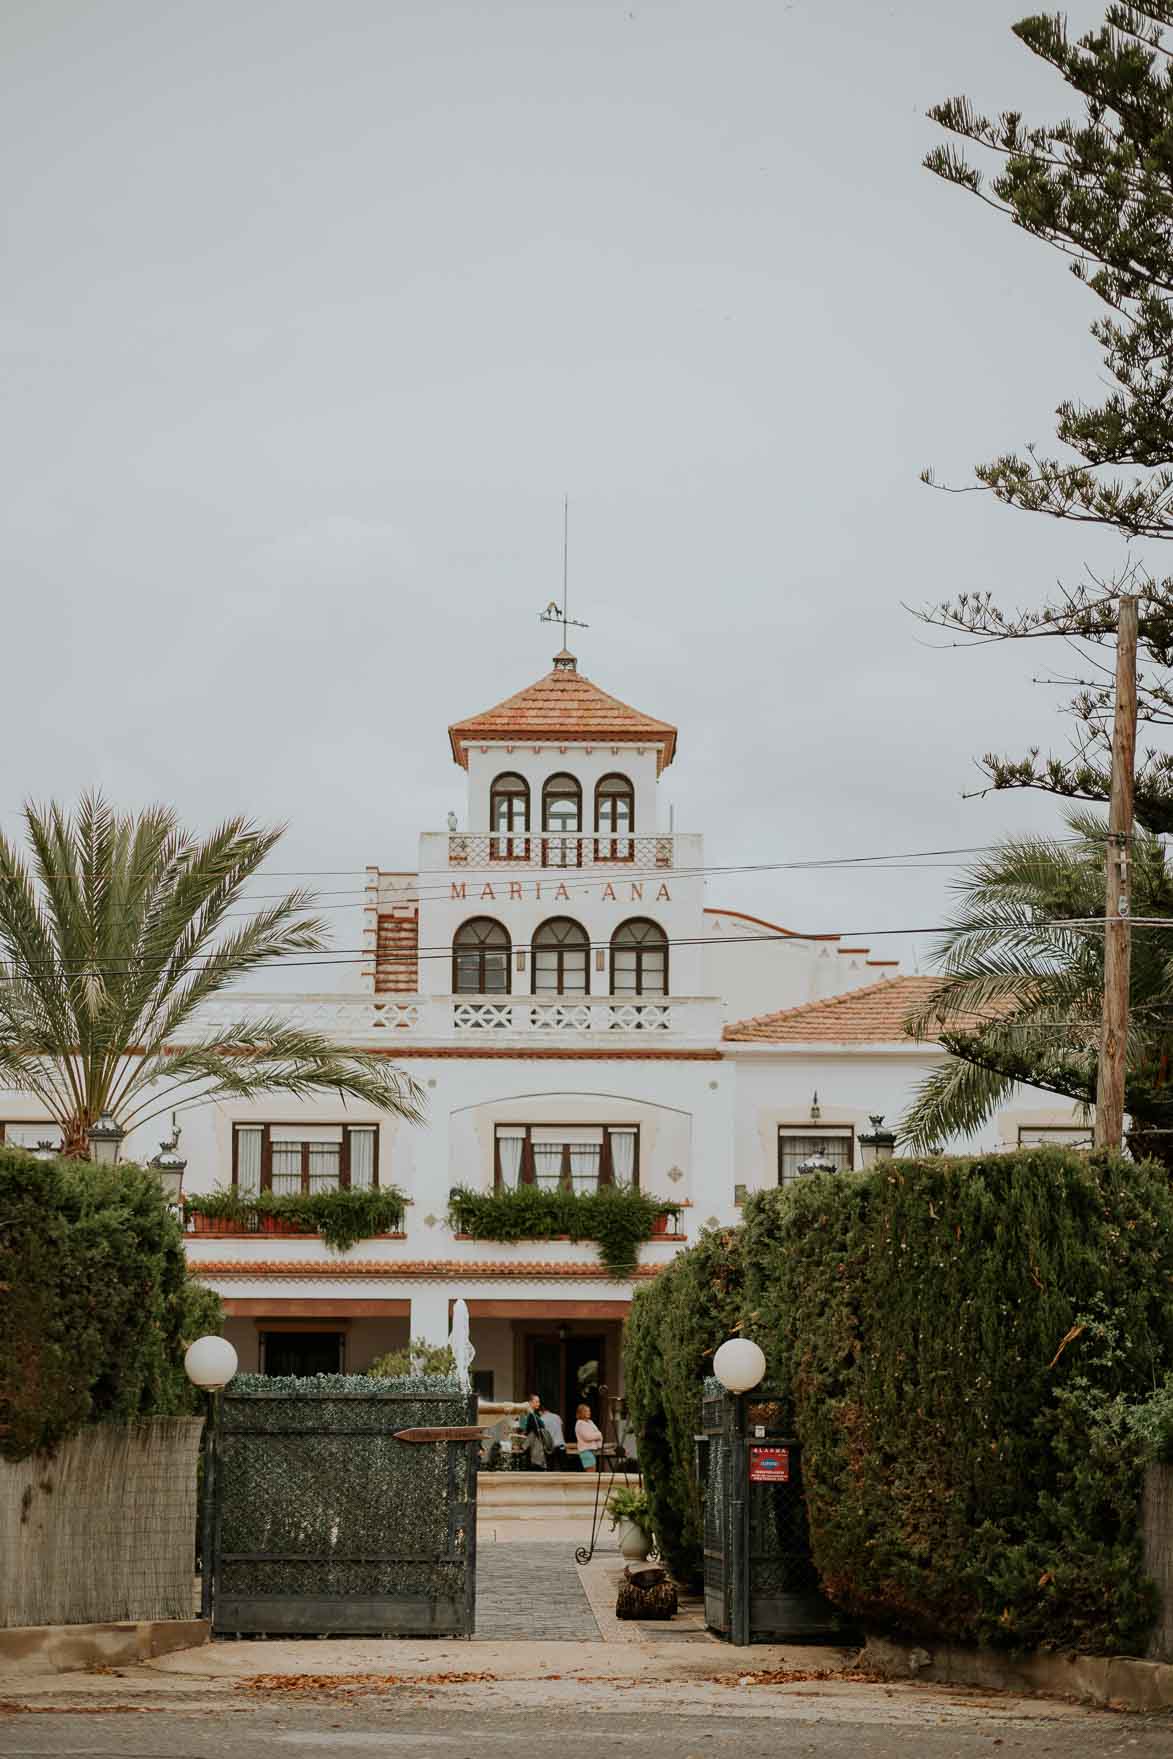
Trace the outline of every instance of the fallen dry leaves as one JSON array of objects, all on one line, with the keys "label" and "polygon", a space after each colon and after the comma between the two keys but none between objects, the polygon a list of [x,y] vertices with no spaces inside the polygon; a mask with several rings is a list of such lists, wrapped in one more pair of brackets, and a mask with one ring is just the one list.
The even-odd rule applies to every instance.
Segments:
[{"label": "fallen dry leaves", "polygon": [[442,1672],[406,1676],[373,1673],[339,1675],[317,1674],[262,1674],[237,1682],[237,1691],[293,1696],[318,1695],[340,1697],[398,1688],[409,1690],[422,1687],[494,1682],[498,1676],[488,1671]]},{"label": "fallen dry leaves", "polygon": [[20,1713],[37,1714],[74,1715],[147,1713],[160,1711],[163,1707],[159,1706],[119,1704],[54,1705],[28,1704],[16,1701],[0,1700],[0,1716]]},{"label": "fallen dry leaves", "polygon": [[753,1686],[808,1683],[830,1681],[834,1682],[879,1684],[884,1682],[879,1675],[862,1671],[846,1670],[842,1671],[820,1670],[784,1670],[763,1670],[739,1675],[725,1674],[709,1676],[709,1683],[727,1686]]}]

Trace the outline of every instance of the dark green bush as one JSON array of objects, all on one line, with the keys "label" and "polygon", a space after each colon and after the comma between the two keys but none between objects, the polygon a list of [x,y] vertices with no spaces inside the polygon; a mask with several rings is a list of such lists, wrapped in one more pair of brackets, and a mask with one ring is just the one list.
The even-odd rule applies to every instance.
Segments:
[{"label": "dark green bush", "polygon": [[625,1383],[629,1412],[639,1437],[639,1456],[660,1552],[674,1572],[685,1578],[699,1578],[702,1535],[701,1505],[694,1474],[694,1437],[699,1430],[702,1380],[712,1371],[712,1354],[737,1326],[743,1303],[741,1229],[704,1232],[695,1247],[677,1256],[634,1301],[625,1336]]},{"label": "dark green bush", "polygon": [[320,1235],[331,1250],[346,1251],[362,1240],[400,1229],[405,1207],[404,1194],[392,1185],[366,1189],[350,1188],[303,1194],[277,1194],[267,1190],[254,1197],[242,1197],[233,1188],[219,1188],[207,1194],[195,1194],[185,1199],[185,1213],[229,1220],[244,1229],[258,1230],[261,1217],[273,1216]]},{"label": "dark green bush", "polygon": [[188,1280],[180,1224],[164,1203],[157,1176],[132,1165],[105,1168],[85,1162],[40,1161],[22,1150],[0,1147],[0,1453],[13,1460],[50,1447],[90,1422],[196,1410],[198,1398],[182,1371],[183,1351],[193,1337],[221,1328],[220,1302],[213,1292]]},{"label": "dark green bush", "polygon": [[[766,1351],[771,1382],[789,1403],[804,1455],[813,1549],[826,1589],[840,1607],[871,1625],[948,1638],[1105,1651],[1140,1648],[1154,1608],[1141,1565],[1138,1525],[1144,1449],[1135,1414],[1173,1365],[1173,1205],[1162,1168],[1043,1149],[979,1157],[894,1162],[866,1176],[827,1176],[753,1198],[730,1245],[729,1264],[742,1281],[737,1317]],[[628,1380],[642,1385],[656,1348],[665,1388],[684,1373],[695,1385],[698,1325],[686,1326],[659,1285],[637,1299],[630,1331]],[[647,1458],[651,1495],[674,1502],[687,1557],[696,1568],[695,1492],[664,1481],[664,1454],[654,1447]],[[675,1460],[682,1454],[691,1393],[664,1400]],[[720,1290],[709,1301],[711,1337],[732,1329]],[[689,1279],[680,1260],[669,1275]]]},{"label": "dark green bush", "polygon": [[483,1192],[461,1187],[450,1193],[450,1219],[454,1230],[477,1239],[511,1242],[562,1237],[597,1242],[603,1265],[611,1277],[627,1278],[636,1267],[640,1243],[651,1238],[657,1216],[679,1211],[628,1186],[603,1186],[585,1193],[527,1185],[508,1190]]}]

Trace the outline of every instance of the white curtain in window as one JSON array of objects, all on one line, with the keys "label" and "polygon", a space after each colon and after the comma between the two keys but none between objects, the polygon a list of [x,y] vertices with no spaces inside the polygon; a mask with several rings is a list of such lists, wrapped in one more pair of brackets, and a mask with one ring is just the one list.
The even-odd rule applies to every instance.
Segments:
[{"label": "white curtain in window", "polygon": [[375,1128],[351,1128],[349,1137],[350,1147],[350,1184],[352,1189],[370,1189],[374,1181]]},{"label": "white curtain in window", "polygon": [[560,1185],[563,1153],[562,1143],[539,1143],[535,1141],[532,1147],[535,1183],[543,1188],[554,1188]]},{"label": "white curtain in window", "polygon": [[614,1182],[618,1185],[629,1185],[634,1181],[635,1163],[636,1131],[632,1130],[613,1130],[610,1134],[612,1169]]},{"label": "white curtain in window", "polygon": [[261,1167],[262,1129],[258,1127],[242,1127],[237,1130],[237,1186],[240,1196],[251,1196],[259,1193],[261,1182]]},{"label": "white curtain in window", "polygon": [[779,1183],[785,1185],[801,1177],[799,1167],[817,1154],[831,1163],[836,1171],[850,1169],[852,1165],[852,1137],[850,1132],[801,1133],[782,1129],[780,1133],[780,1152]]},{"label": "white curtain in window", "polygon": [[514,1189],[519,1185],[524,1144],[524,1131],[502,1131],[498,1133],[498,1151],[502,1186],[506,1189]]},{"label": "white curtain in window", "polygon": [[581,1142],[571,1144],[569,1149],[572,1183],[575,1190],[592,1190],[597,1188],[601,1158],[601,1144]]}]

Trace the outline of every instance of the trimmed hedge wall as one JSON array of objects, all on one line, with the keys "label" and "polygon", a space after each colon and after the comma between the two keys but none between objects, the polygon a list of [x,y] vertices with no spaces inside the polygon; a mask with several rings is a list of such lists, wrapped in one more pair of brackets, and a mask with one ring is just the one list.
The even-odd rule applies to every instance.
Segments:
[{"label": "trimmed hedge wall", "polygon": [[221,1308],[217,1295],[188,1279],[181,1226],[165,1204],[157,1177],[131,1164],[108,1168],[81,1161],[40,1161],[22,1150],[0,1146],[0,1456],[16,1460],[52,1446],[91,1422],[198,1411],[198,1398],[182,1371],[182,1352],[194,1337],[221,1329]]},{"label": "trimmed hedge wall", "polygon": [[825,1589],[838,1605],[868,1625],[964,1641],[1139,1651],[1153,1614],[1152,1592],[1142,1573],[1138,1528],[1144,1450],[1135,1425],[1138,1411],[1173,1366],[1173,1205],[1164,1171],[1155,1165],[1043,1148],[981,1157],[892,1162],[871,1174],[821,1177],[751,1199],[742,1228],[706,1238],[636,1299],[627,1346],[628,1386],[661,1540],[674,1567],[697,1573],[699,1526],[690,1446],[712,1349],[740,1323],[766,1351],[770,1382],[788,1403],[804,1455],[813,1549]]}]

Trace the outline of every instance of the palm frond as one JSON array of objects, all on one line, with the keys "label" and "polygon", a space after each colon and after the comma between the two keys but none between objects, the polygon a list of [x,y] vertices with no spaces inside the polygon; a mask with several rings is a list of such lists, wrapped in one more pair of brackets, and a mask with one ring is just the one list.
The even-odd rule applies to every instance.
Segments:
[{"label": "palm frond", "polygon": [[[87,1125],[105,1109],[132,1120],[159,1091],[184,1093],[182,1103],[278,1090],[295,1096],[329,1092],[417,1120],[423,1098],[415,1082],[381,1058],[344,1052],[323,1037],[292,1031],[276,1019],[199,1033],[199,1010],[212,997],[259,968],[328,946],[327,930],[308,891],[293,890],[237,923],[245,889],[283,834],[241,817],[230,817],[201,840],[182,830],[170,808],[155,806],[135,816],[115,814],[98,794],[87,794],[71,814],[55,803],[24,809],[29,863],[0,835],[0,1068],[9,1084],[37,1091],[71,1140],[83,1142]],[[173,1041],[195,1027],[196,1041],[175,1049]]]}]

